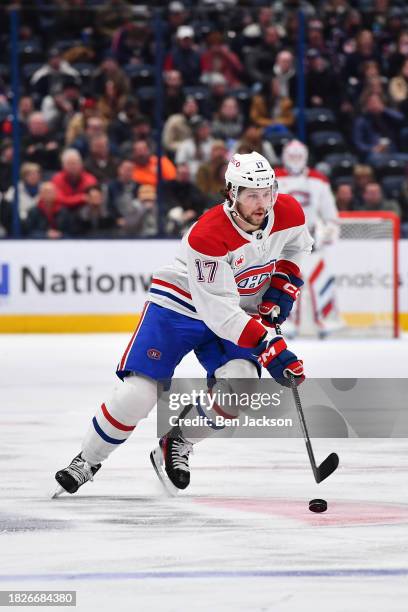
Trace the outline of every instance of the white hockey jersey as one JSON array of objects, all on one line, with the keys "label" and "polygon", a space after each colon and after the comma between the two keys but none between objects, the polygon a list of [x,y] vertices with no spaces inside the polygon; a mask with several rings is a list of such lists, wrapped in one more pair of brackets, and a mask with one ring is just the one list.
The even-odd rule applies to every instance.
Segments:
[{"label": "white hockey jersey", "polygon": [[336,223],[338,218],[338,212],[335,201],[328,179],[318,171],[308,168],[300,175],[290,175],[285,168],[276,168],[276,177],[278,181],[279,191],[293,196],[301,205],[305,214],[307,227],[313,233],[316,229],[319,223]]},{"label": "white hockey jersey", "polygon": [[310,253],[313,242],[306,227],[304,214],[298,202],[292,196],[280,194],[262,229],[249,234],[237,226],[225,204],[216,206],[201,216],[181,241],[181,248],[173,263],[157,271],[152,280],[149,295],[150,301],[190,317],[202,320],[215,334],[240,346],[249,348],[256,346],[265,332],[265,328],[254,315],[258,314],[257,308],[270,284],[271,275],[277,271],[299,275],[303,256]]}]

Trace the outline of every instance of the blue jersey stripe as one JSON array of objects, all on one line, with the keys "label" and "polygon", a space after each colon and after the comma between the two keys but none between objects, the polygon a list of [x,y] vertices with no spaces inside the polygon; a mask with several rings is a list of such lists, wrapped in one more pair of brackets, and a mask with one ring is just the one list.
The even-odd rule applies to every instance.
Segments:
[{"label": "blue jersey stripe", "polygon": [[165,291],[154,288],[150,288],[150,293],[161,295],[170,299],[176,302],[193,312],[197,312],[195,308],[181,299]]},{"label": "blue jersey stripe", "polygon": [[111,437],[104,433],[102,429],[100,427],[95,417],[93,417],[92,422],[94,427],[96,431],[102,439],[111,444],[121,444],[126,441],[127,438],[126,438],[122,440],[118,440]]},{"label": "blue jersey stripe", "polygon": [[321,290],[319,291],[319,295],[322,296],[328,289],[335,280],[335,277],[333,276],[328,279],[328,280]]}]

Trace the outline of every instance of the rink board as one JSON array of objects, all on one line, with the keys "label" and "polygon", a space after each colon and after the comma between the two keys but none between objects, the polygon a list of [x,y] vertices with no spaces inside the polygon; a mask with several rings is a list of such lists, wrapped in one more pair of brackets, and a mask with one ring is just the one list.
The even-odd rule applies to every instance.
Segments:
[{"label": "rink board", "polygon": [[[67,241],[58,242],[42,241],[3,241],[0,253],[0,333],[49,332],[110,332],[131,331],[136,324],[146,298],[152,274],[161,267],[172,262],[180,246],[179,240]],[[331,267],[336,278],[337,295],[341,310],[350,325],[369,326],[371,313],[388,320],[384,301],[391,290],[390,263],[391,249],[380,241],[364,240],[364,250],[360,241],[341,241],[336,248],[335,256],[331,257]],[[408,259],[408,241],[400,241],[400,321],[402,329],[408,330],[408,267],[403,265]]]}]

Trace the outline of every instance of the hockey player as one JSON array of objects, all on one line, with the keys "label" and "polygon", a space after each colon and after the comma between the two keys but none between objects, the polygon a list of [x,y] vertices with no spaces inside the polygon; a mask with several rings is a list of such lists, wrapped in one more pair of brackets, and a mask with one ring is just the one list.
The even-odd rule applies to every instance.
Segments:
[{"label": "hockey player", "polygon": [[[302,295],[289,322],[294,323],[296,330],[300,329],[307,331],[317,332],[320,337],[324,337],[328,333],[342,326],[336,313],[334,285],[334,279],[327,261],[329,252],[329,247],[337,241],[339,231],[338,213],[335,201],[328,179],[321,173],[307,166],[308,158],[308,149],[303,143],[297,140],[292,140],[283,148],[282,159],[284,167],[276,169],[280,192],[292,195],[301,205],[305,214],[307,226],[314,240],[313,252],[302,271],[305,284]],[[288,325],[285,331],[289,334]]]},{"label": "hockey player", "polygon": [[[283,322],[289,313],[302,285],[300,266],[304,255],[310,253],[313,242],[305,225],[304,213],[296,200],[290,195],[279,195],[275,174],[268,161],[258,153],[235,155],[229,162],[226,173],[226,201],[203,214],[183,238],[180,250],[174,262],[158,271],[153,277],[148,298],[137,327],[117,368],[117,375],[121,380],[109,400],[103,403],[93,419],[80,451],[68,467],[57,472],[56,479],[62,490],[72,493],[93,477],[113,450],[126,441],[141,419],[145,418],[156,404],[158,380],[171,380],[176,366],[186,354],[193,350],[210,377],[217,379],[258,378],[263,367],[280,383],[289,385],[288,372],[294,375],[298,384],[304,380],[303,363],[288,349],[284,339],[269,328],[273,306],[280,306],[279,322]],[[178,489],[184,489],[190,482],[189,457],[193,443],[181,436],[163,436],[150,458],[158,475]]]}]

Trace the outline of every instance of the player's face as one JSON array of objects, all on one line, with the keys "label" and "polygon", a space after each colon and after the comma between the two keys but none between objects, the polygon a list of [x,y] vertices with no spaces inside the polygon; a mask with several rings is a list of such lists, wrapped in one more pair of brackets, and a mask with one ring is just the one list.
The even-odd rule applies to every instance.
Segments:
[{"label": "player's face", "polygon": [[250,224],[256,227],[261,226],[272,203],[272,187],[254,189],[248,188],[239,193],[237,205],[237,209],[241,217]]}]

